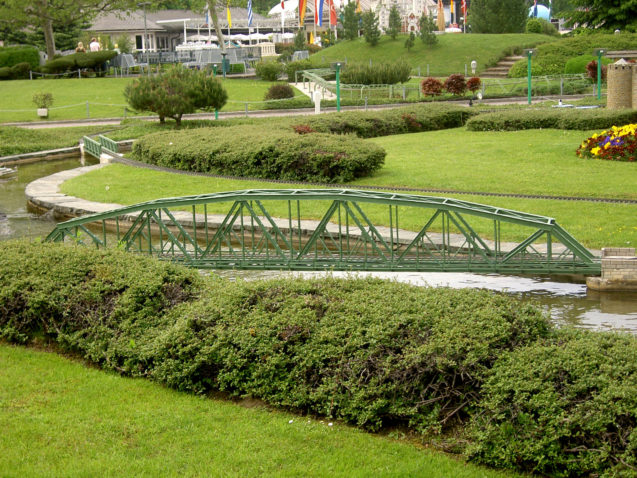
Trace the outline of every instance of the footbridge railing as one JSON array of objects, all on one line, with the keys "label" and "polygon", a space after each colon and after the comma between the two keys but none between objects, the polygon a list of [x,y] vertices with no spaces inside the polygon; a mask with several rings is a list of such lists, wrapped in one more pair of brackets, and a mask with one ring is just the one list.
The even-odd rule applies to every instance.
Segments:
[{"label": "footbridge railing", "polygon": [[461,271],[503,273],[559,274],[563,273],[600,274],[600,261],[551,218],[448,198],[341,189],[273,189],[236,191],[156,200],[62,222],[47,236],[47,241],[72,241],[102,247],[117,245],[129,251],[148,254],[199,268],[245,269],[424,271]]}]

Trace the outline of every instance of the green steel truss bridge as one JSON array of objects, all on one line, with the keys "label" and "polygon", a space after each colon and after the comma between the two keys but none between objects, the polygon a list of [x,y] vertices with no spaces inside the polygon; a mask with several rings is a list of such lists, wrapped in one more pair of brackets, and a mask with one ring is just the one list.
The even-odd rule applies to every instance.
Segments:
[{"label": "green steel truss bridge", "polygon": [[156,200],[74,219],[58,224],[46,241],[72,241],[102,248],[115,246],[200,268],[223,269],[347,270],[360,271],[459,271],[516,274],[600,274],[600,261],[551,218],[447,198],[341,189],[271,189],[235,191]]}]

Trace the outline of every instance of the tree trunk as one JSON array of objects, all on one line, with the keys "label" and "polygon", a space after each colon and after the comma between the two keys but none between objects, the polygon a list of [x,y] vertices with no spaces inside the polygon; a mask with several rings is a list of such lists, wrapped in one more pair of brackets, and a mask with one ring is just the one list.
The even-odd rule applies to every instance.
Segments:
[{"label": "tree trunk", "polygon": [[226,51],[224,39],[222,31],[220,27],[216,7],[216,0],[212,0],[208,3],[209,5],[210,13],[215,30],[220,46],[222,53],[225,53]]},{"label": "tree trunk", "polygon": [[45,42],[47,55],[49,60],[53,59],[55,52],[55,42],[52,25],[52,21],[48,14],[48,0],[42,0],[40,4],[41,11],[42,17],[42,21],[41,25],[44,33]]}]

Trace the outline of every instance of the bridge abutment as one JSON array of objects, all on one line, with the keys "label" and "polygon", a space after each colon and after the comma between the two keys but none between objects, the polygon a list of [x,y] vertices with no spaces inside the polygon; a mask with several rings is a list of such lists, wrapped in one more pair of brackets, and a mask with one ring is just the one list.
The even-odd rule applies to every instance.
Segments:
[{"label": "bridge abutment", "polygon": [[599,291],[637,291],[637,256],[635,256],[635,248],[602,248],[601,277],[587,277],[587,288]]}]

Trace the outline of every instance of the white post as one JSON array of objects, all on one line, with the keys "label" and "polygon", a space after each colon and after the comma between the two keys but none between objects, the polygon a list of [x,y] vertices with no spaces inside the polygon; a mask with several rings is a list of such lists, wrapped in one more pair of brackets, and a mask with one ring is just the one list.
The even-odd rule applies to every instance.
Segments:
[{"label": "white post", "polygon": [[312,95],[312,98],[314,102],[315,108],[315,114],[320,114],[322,94],[320,90],[315,90]]}]

